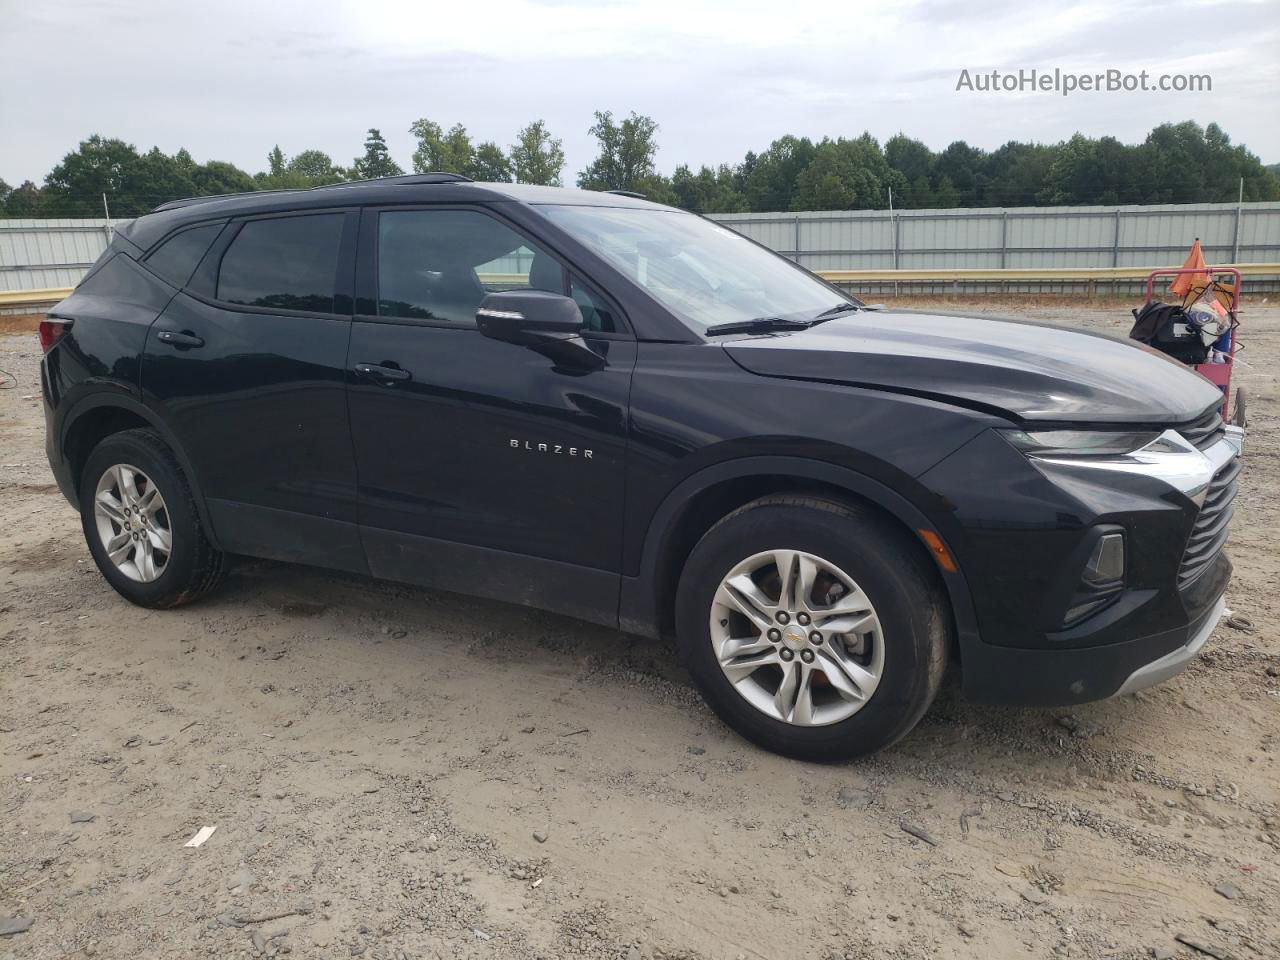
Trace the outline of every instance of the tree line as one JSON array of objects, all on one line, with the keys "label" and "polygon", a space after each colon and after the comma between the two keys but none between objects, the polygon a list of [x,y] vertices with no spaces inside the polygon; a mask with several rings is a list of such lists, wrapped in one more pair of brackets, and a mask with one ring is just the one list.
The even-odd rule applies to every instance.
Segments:
[{"label": "tree line", "polygon": [[[1056,145],[1011,141],[991,152],[957,140],[939,152],[901,132],[882,144],[868,133],[851,138],[780,137],[759,153],[750,150],[739,163],[697,168],[680,164],[669,177],[656,170],[658,123],[634,112],[623,119],[601,110],[588,130],[597,143],[597,155],[574,179],[582,189],[638,191],[653,200],[701,213],[904,208],[1222,202],[1280,199],[1280,168],[1266,166],[1243,145],[1234,145],[1218,124],[1168,123],[1155,127],[1141,143],[1126,144],[1113,137],[1090,138],[1078,133]],[[39,186],[30,180],[13,189],[0,179],[0,215],[11,217],[94,217],[102,215],[104,193],[112,218],[135,217],[170,199],[271,189],[293,189],[403,174],[379,130],[369,129],[361,154],[345,167],[317,148],[286,156],[277,144],[267,155],[267,169],[251,174],[223,160],[197,163],[185,148],[170,156],[154,147],[144,154],[122,140],[93,135],[64,157]],[[475,143],[463,124],[448,127],[423,117],[408,128],[417,141],[411,160],[412,172],[455,172],[478,180],[563,186],[565,162],[562,144],[540,119],[525,125],[506,148],[493,141]]]}]

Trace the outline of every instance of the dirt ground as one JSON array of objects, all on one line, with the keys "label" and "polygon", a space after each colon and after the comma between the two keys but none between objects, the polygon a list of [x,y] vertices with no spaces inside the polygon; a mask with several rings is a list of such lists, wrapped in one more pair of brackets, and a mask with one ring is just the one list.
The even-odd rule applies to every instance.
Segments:
[{"label": "dirt ground", "polygon": [[[916,731],[892,750],[865,762],[827,767],[788,761],[744,744],[702,707],[669,647],[540,612],[277,564],[244,561],[215,597],[164,614],[130,607],[108,588],[89,560],[76,516],[55,490],[44,459],[35,336],[27,331],[3,336],[0,421],[0,958],[133,957],[747,958],[1280,957],[1280,306],[1252,302],[1244,315],[1248,348],[1237,376],[1250,391],[1252,423],[1230,552],[1237,568],[1228,605],[1255,629],[1223,628],[1182,676],[1140,695],[1063,711],[1005,709],[967,704],[950,685]],[[948,305],[1124,330],[1128,305],[1043,303]],[[183,846],[203,826],[217,829],[199,849]],[[15,916],[33,921],[26,931],[3,936]]]}]

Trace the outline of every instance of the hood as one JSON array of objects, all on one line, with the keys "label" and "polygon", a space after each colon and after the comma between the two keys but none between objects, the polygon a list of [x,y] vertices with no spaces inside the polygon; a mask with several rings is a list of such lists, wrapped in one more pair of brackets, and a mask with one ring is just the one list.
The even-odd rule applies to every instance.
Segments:
[{"label": "hood", "polygon": [[1141,345],[1104,335],[1022,321],[893,311],[855,313],[823,323],[810,330],[731,341],[723,347],[746,371],[765,376],[833,382],[902,392],[999,412],[1023,420],[1176,424],[1194,419],[1222,397],[1218,389],[1180,363]]}]

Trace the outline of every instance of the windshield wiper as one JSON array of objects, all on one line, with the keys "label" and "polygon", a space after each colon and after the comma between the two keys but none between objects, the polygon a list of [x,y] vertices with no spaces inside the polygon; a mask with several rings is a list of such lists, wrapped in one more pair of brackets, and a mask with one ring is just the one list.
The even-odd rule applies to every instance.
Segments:
[{"label": "windshield wiper", "polygon": [[848,302],[842,302],[816,315],[814,319],[815,322],[820,322],[824,320],[831,319],[841,314],[862,309],[861,305]]},{"label": "windshield wiper", "polygon": [[704,332],[711,336],[740,333],[757,333],[792,330],[804,330],[811,324],[805,321],[789,320],[779,317],[761,317],[747,320],[730,322],[709,326]]}]

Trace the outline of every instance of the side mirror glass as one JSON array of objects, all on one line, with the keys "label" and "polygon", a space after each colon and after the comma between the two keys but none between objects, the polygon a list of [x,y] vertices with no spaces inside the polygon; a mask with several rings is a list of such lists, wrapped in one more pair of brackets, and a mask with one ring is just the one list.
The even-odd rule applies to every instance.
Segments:
[{"label": "side mirror glass", "polygon": [[580,333],[584,327],[584,321],[577,303],[569,297],[536,290],[516,290],[489,294],[485,297],[476,313],[477,326],[482,334],[494,339],[512,343],[532,346],[551,341],[567,339]]}]

